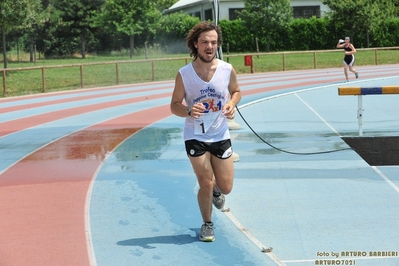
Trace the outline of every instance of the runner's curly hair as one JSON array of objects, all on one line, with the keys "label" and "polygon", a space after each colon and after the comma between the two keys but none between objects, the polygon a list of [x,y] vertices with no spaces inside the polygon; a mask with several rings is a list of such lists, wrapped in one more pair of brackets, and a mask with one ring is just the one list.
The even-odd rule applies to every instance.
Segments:
[{"label": "runner's curly hair", "polygon": [[218,38],[217,43],[218,41],[218,46],[219,48],[222,44],[222,32],[221,27],[211,22],[205,21],[203,21],[194,26],[189,33],[186,38],[186,42],[188,47],[190,50],[190,56],[194,57],[194,60],[197,59],[198,53],[198,51],[195,45],[198,41],[199,37],[201,33],[214,30],[217,32]]}]

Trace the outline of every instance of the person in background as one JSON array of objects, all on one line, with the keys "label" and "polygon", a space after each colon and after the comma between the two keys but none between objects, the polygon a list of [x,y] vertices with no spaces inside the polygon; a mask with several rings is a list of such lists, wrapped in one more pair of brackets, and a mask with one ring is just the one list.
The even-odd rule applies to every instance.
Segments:
[{"label": "person in background", "polygon": [[204,21],[194,26],[188,34],[186,38],[187,45],[190,50],[193,61],[180,69],[177,74],[170,105],[171,112],[176,115],[185,118],[183,137],[187,154],[197,178],[199,188],[197,196],[199,208],[203,221],[199,237],[199,241],[210,242],[215,240],[212,218],[212,204],[218,209],[223,209],[225,202],[225,196],[231,192],[233,186],[234,172],[231,140],[227,122],[228,118],[233,119],[235,115],[235,107],[242,98],[235,71],[232,65],[216,58],[217,49],[222,43],[222,32],[220,26]]},{"label": "person in background", "polygon": [[345,37],[345,40],[339,40],[339,41],[336,47],[340,49],[344,49],[345,50],[345,54],[343,62],[344,68],[344,73],[346,78],[346,82],[349,82],[348,71],[348,70],[355,74],[355,77],[358,78],[359,76],[358,72],[353,68],[353,67],[355,63],[355,58],[354,53],[356,53],[356,50],[352,43],[350,43],[350,37]]}]

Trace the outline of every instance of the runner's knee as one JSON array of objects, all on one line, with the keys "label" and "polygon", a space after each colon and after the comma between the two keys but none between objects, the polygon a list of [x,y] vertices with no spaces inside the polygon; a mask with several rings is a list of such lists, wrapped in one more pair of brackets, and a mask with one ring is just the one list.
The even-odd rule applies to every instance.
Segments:
[{"label": "runner's knee", "polygon": [[217,183],[217,185],[222,194],[226,194],[225,195],[229,194],[232,190],[233,186],[233,182],[219,182],[221,183]]}]

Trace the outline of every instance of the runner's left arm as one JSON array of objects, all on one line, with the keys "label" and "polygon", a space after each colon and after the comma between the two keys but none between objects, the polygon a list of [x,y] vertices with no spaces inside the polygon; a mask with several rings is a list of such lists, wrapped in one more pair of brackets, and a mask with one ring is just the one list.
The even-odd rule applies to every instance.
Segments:
[{"label": "runner's left arm", "polygon": [[232,68],[230,79],[229,87],[228,87],[231,97],[230,96],[230,101],[226,104],[224,105],[222,110],[226,117],[230,118],[234,118],[235,111],[235,107],[239,102],[241,99],[241,93],[240,88],[238,84],[236,72],[234,68]]}]

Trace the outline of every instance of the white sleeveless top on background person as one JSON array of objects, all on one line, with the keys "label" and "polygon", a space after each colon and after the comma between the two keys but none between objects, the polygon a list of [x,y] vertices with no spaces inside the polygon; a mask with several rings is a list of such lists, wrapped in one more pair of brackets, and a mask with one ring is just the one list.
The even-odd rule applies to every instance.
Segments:
[{"label": "white sleeveless top on background person", "polygon": [[205,113],[198,119],[187,117],[185,121],[183,138],[186,140],[195,139],[202,142],[216,142],[230,138],[230,134],[228,128],[227,119],[222,112],[222,108],[230,99],[230,95],[228,87],[230,82],[230,77],[232,69],[232,65],[217,58],[218,62],[217,67],[212,78],[209,82],[206,82],[200,78],[194,69],[192,63],[188,64],[180,69],[179,71],[182,77],[185,91],[185,100],[188,106],[191,107],[196,103],[200,102],[203,103],[206,109]]}]

